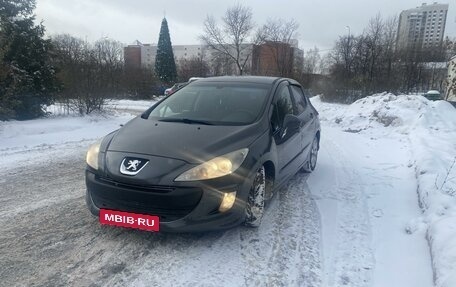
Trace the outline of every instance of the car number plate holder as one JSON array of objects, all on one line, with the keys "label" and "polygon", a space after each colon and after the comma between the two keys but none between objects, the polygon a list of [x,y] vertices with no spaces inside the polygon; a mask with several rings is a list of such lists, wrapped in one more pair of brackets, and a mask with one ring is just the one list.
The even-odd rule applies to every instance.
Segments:
[{"label": "car number plate holder", "polygon": [[159,232],[159,217],[157,216],[119,211],[104,209],[100,209],[99,218],[99,222],[104,225],[109,225],[137,229],[149,231]]}]

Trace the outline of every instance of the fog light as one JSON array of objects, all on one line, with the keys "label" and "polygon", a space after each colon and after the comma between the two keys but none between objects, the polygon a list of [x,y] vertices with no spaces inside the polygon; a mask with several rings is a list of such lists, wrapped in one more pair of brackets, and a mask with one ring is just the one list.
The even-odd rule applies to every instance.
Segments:
[{"label": "fog light", "polygon": [[225,212],[232,208],[232,207],[234,204],[236,197],[236,192],[230,192],[228,193],[224,193],[223,195],[223,199],[220,205],[219,210],[221,212]]}]

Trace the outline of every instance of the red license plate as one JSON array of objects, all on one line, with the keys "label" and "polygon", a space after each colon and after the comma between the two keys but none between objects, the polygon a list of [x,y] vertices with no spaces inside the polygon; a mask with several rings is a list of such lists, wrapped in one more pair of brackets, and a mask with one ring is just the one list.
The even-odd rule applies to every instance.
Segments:
[{"label": "red license plate", "polygon": [[99,220],[101,224],[132,228],[150,231],[159,231],[159,217],[155,216],[140,214],[118,211],[104,209],[100,209],[99,216]]}]

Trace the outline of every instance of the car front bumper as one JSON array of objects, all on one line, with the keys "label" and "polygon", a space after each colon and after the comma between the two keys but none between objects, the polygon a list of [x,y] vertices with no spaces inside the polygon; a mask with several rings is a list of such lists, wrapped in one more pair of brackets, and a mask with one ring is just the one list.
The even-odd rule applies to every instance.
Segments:
[{"label": "car front bumper", "polygon": [[[157,215],[160,219],[160,231],[167,232],[197,232],[211,230],[218,230],[230,228],[240,224],[245,221],[245,203],[251,184],[251,179],[247,178],[243,180],[222,180],[175,183],[171,186],[138,186],[121,183],[101,177],[87,168],[86,173],[86,184],[87,188],[86,199],[89,210],[97,217],[101,208],[142,214]],[[224,193],[236,191],[236,201],[232,208],[225,212],[218,211]]]}]

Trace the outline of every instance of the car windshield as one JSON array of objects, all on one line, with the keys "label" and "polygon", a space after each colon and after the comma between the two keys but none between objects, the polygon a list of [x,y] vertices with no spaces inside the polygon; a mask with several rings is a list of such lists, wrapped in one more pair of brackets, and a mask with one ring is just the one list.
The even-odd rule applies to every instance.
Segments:
[{"label": "car windshield", "polygon": [[188,124],[229,125],[246,125],[254,122],[259,116],[267,97],[269,89],[268,85],[245,83],[224,83],[216,82],[214,83],[197,83],[188,86],[180,90],[156,106],[149,115],[149,119],[172,122],[180,122]]}]

